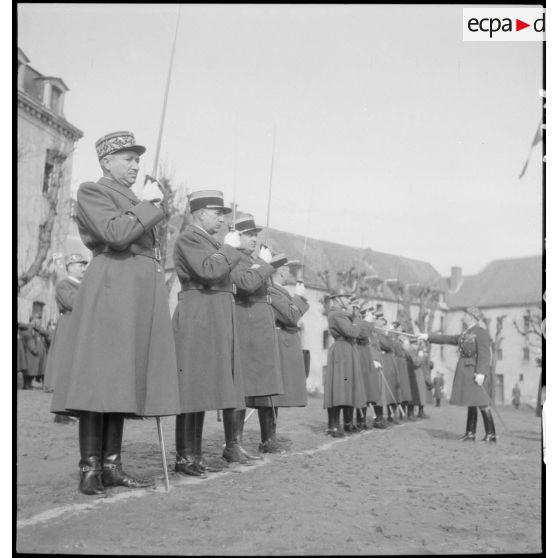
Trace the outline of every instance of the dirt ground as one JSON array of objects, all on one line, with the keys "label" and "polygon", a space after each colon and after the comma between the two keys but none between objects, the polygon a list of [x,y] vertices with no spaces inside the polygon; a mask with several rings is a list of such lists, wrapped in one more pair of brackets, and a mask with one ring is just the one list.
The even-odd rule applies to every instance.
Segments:
[{"label": "dirt ground", "polygon": [[[165,493],[155,420],[128,420],[125,426],[123,460],[126,471],[157,478],[157,488],[144,490],[111,489],[105,498],[86,497],[77,491],[78,461],[77,424],[56,424],[48,412],[51,396],[38,389],[17,392],[17,513],[16,548],[18,552],[80,554],[186,555],[333,555],[534,553],[541,551],[541,425],[531,408],[498,408],[509,432],[505,433],[496,415],[497,445],[458,442],[465,424],[465,409],[447,405],[425,408],[429,418],[384,430],[371,430],[338,440],[325,436],[325,415],[321,398],[310,398],[308,408],[280,409],[278,428],[279,438],[289,450],[283,455],[271,455],[255,466],[234,465],[203,480],[170,473],[171,491]],[[206,413],[204,450],[210,461],[219,462],[224,433],[215,412]],[[169,469],[174,465],[174,418],[162,418]],[[246,424],[244,447],[255,453],[260,438],[256,414]],[[479,416],[479,439],[484,433]]]}]

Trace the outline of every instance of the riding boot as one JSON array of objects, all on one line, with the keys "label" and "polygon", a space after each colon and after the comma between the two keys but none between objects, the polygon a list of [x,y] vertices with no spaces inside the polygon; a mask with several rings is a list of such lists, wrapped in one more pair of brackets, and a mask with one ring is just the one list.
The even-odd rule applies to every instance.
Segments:
[{"label": "riding boot", "polygon": [[[176,416],[175,437],[176,456],[175,471],[181,474],[205,478],[203,471],[196,465],[196,423],[197,413],[184,413]],[[201,442],[203,427],[203,421],[202,419],[199,437],[200,453],[201,451]]]},{"label": "riding boot", "polygon": [[468,409],[467,416],[466,431],[465,435],[460,438],[460,441],[475,441],[476,436],[475,435],[476,431],[477,417],[477,408],[473,406],[469,406]]},{"label": "riding boot", "polygon": [[237,411],[231,407],[227,409],[224,409],[222,414],[225,439],[225,447],[222,456],[226,461],[231,462],[246,464],[247,460],[240,450],[237,440]]},{"label": "riding boot", "polygon": [[418,408],[418,418],[426,419],[429,418],[424,412],[424,407],[423,405],[419,405]]},{"label": "riding boot", "polygon": [[155,485],[154,479],[139,479],[123,471],[121,460],[121,452],[124,421],[124,416],[119,413],[107,413],[104,415],[103,428],[103,467],[102,480],[105,487],[112,486],[124,486],[128,488],[145,488]]},{"label": "riding boot", "polygon": [[393,403],[388,405],[388,422],[392,423],[392,424],[396,425],[400,424],[400,422],[396,417],[396,413],[397,405]]},{"label": "riding boot", "polygon": [[384,422],[383,415],[383,409],[381,405],[374,405],[374,410],[376,417],[373,422],[373,428],[381,429],[385,429],[389,427],[385,421]]},{"label": "riding boot", "polygon": [[210,465],[203,459],[202,450],[203,428],[205,412],[203,411],[192,413],[194,415],[194,462],[191,468],[201,473],[210,472],[218,472],[222,470],[222,468],[218,468]]},{"label": "riding boot", "polygon": [[103,426],[103,413],[85,411],[80,413],[79,420],[79,442],[81,459],[79,464],[80,474],[79,491],[87,495],[106,495],[101,476],[102,472],[101,462],[102,450]]},{"label": "riding boot", "polygon": [[481,409],[481,413],[483,420],[485,431],[485,437],[480,441],[487,443],[496,443],[496,438],[495,427],[493,418],[490,408]]},{"label": "riding boot", "polygon": [[246,413],[246,409],[239,410],[235,410],[236,420],[236,433],[237,437],[238,447],[241,453],[246,459],[251,460],[260,460],[263,458],[260,456],[252,455],[245,450],[242,445],[243,436],[244,424]]},{"label": "riding boot", "polygon": [[345,437],[345,434],[343,429],[341,426],[341,416],[342,406],[337,406],[335,407],[334,408],[334,430],[335,432],[334,437]]},{"label": "riding boot", "polygon": [[281,449],[274,438],[274,411],[272,407],[258,407],[258,414],[260,422],[261,434],[261,439],[262,441],[259,445],[258,450],[262,453],[281,453],[285,450]]},{"label": "riding boot", "polygon": [[356,409],[356,426],[357,430],[367,430],[368,428],[366,424],[366,415],[367,407],[362,407],[364,408],[360,408]]},{"label": "riding boot", "polygon": [[357,429],[354,423],[354,408],[351,406],[343,406],[343,413],[344,431],[349,433],[353,433],[357,431]]},{"label": "riding boot", "polygon": [[415,421],[416,419],[416,417],[414,415],[414,405],[410,404],[407,404],[406,407],[407,415],[407,419],[411,421]]}]

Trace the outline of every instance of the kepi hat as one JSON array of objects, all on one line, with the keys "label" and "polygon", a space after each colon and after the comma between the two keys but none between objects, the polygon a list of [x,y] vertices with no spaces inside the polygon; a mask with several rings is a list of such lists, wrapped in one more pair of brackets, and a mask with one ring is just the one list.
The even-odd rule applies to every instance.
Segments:
[{"label": "kepi hat", "polygon": [[67,270],[68,266],[74,263],[82,263],[87,265],[89,262],[87,258],[78,253],[75,253],[70,255],[65,258],[65,265]]},{"label": "kepi hat", "polygon": [[188,199],[189,199],[190,213],[202,209],[219,209],[224,214],[232,213],[232,209],[224,205],[224,199],[223,192],[216,190],[201,190],[191,193]]},{"label": "kepi hat", "polygon": [[132,132],[126,131],[118,131],[106,135],[102,137],[95,142],[95,146],[97,154],[99,160],[108,155],[125,150],[130,150],[134,151],[140,156],[147,150],[144,146],[136,144],[135,136]]},{"label": "kepi hat", "polygon": [[474,306],[470,306],[465,309],[465,312],[473,317],[478,321],[482,321],[482,315],[478,307]]},{"label": "kepi hat", "polygon": [[256,232],[260,232],[262,229],[256,226],[253,216],[246,216],[238,219],[233,223],[234,229],[241,233],[252,232],[250,231]]}]

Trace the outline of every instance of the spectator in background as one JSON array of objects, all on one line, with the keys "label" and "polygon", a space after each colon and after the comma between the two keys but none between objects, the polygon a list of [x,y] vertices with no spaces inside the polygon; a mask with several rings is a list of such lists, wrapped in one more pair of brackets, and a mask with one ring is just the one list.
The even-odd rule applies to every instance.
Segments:
[{"label": "spectator in background", "polygon": [[436,407],[440,407],[440,403],[443,393],[444,383],[444,379],[441,373],[438,371],[433,381],[434,398],[436,402]]},{"label": "spectator in background", "polygon": [[516,409],[518,409],[520,404],[520,400],[521,394],[520,389],[517,382],[512,390],[512,403]]}]

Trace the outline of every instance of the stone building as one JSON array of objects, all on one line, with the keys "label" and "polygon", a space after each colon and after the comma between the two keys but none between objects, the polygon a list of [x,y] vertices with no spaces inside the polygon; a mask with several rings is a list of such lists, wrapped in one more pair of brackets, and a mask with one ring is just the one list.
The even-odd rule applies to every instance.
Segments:
[{"label": "stone building", "polygon": [[70,187],[73,152],[76,142],[83,136],[82,132],[67,120],[64,114],[64,99],[69,89],[61,78],[42,74],[30,65],[30,61],[22,50],[18,48],[17,95],[17,201],[18,205],[17,222],[17,264],[18,276],[27,271],[35,260],[39,249],[41,230],[48,221],[52,205],[56,212],[47,253],[38,275],[21,288],[18,294],[18,320],[27,321],[33,311],[41,313],[45,322],[56,316],[53,285],[58,274],[63,271],[63,256],[66,250],[65,243],[70,229],[71,217]]}]

